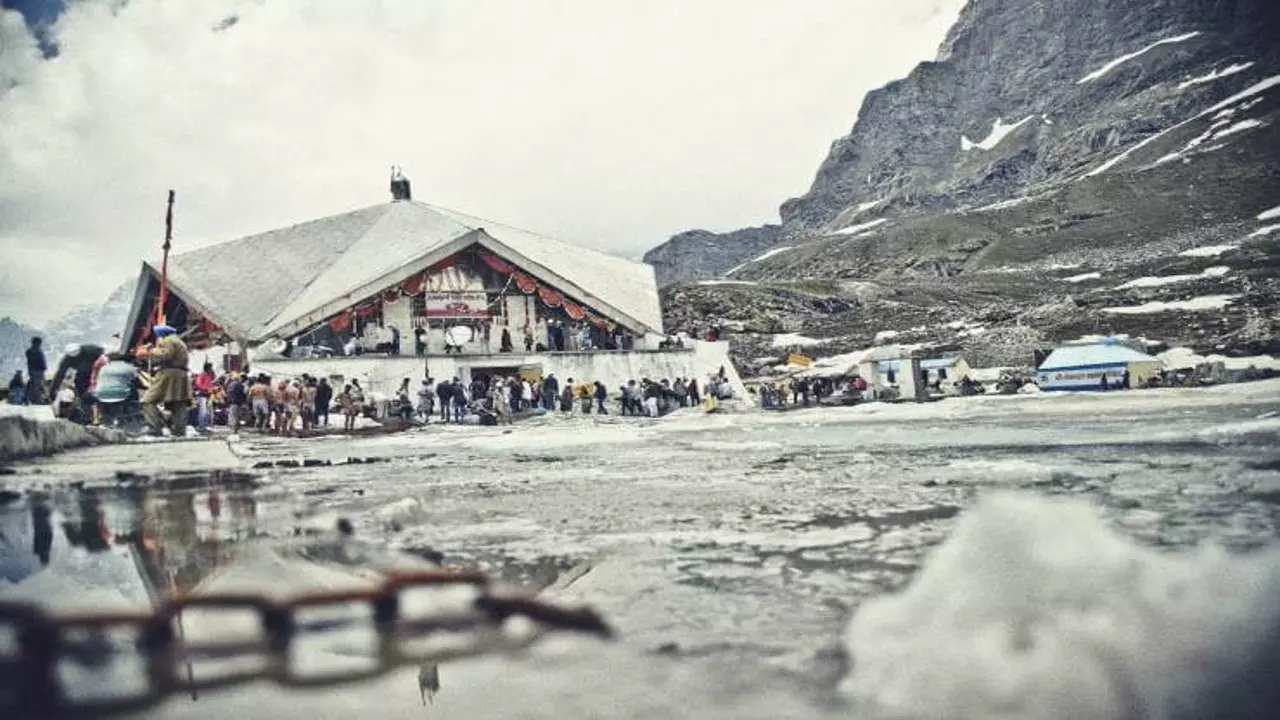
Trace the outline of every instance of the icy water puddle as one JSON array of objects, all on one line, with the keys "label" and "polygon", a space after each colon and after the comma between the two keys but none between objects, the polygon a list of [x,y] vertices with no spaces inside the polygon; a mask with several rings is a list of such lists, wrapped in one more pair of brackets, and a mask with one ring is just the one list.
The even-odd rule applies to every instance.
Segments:
[{"label": "icy water puddle", "polygon": [[[22,467],[9,485],[21,492],[0,510],[5,536],[5,591],[55,605],[73,601],[146,603],[148,587],[195,587],[240,561],[243,546],[282,547],[287,564],[332,561],[316,548],[329,542],[341,518],[385,563],[476,568],[556,599],[593,605],[617,628],[620,641],[553,640],[521,658],[492,658],[441,668],[442,690],[426,711],[446,717],[782,717],[912,715],[984,716],[1026,702],[1022,717],[1140,717],[1164,703],[1196,705],[1180,693],[1216,697],[1218,671],[1248,678],[1233,659],[1254,657],[1235,622],[1261,637],[1280,612],[1252,594],[1278,577],[1271,558],[1280,517],[1280,385],[1259,383],[1219,393],[1181,392],[982,401],[745,416],[685,416],[656,423],[554,419],[516,429],[445,428],[365,440],[284,441],[246,437],[232,443],[241,471],[149,477],[144,463],[130,476],[63,478],[55,462],[33,475]],[[414,671],[359,687],[300,696],[267,685],[164,706],[168,716],[334,715],[377,707],[392,716],[424,712]],[[1154,679],[1182,662],[1184,648],[1194,648],[1201,668],[1180,689]],[[277,576],[264,570],[252,580],[269,587]],[[1230,597],[1196,595],[1217,586]]]}]

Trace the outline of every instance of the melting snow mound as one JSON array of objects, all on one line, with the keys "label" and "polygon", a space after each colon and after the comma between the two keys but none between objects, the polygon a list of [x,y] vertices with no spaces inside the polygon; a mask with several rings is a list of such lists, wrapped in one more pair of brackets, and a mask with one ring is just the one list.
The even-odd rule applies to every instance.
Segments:
[{"label": "melting snow mound", "polygon": [[988,498],[965,516],[905,592],[867,600],[852,619],[845,638],[854,666],[841,689],[898,717],[1100,718],[1242,716],[1269,706],[1277,692],[1266,670],[1280,646],[1280,550],[1235,558],[1215,547],[1182,556],[1163,554],[1136,545],[1109,531],[1089,506],[1071,502],[1005,495]]}]

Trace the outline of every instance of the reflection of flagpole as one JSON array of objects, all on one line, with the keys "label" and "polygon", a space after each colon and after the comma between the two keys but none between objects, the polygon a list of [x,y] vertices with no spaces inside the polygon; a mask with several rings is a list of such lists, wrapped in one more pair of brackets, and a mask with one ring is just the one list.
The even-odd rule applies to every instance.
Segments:
[{"label": "reflection of flagpole", "polygon": [[167,264],[169,252],[171,247],[173,220],[173,206],[175,199],[175,194],[174,190],[169,190],[165,220],[166,231],[164,243],[162,247],[163,252],[160,284],[158,301],[156,311],[156,324],[166,324],[165,306],[167,299]]}]

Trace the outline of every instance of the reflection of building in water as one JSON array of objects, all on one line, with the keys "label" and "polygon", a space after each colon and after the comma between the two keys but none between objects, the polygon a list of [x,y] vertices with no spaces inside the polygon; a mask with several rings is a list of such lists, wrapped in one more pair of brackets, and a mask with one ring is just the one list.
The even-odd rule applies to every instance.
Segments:
[{"label": "reflection of building in water", "polygon": [[[153,599],[172,593],[190,591],[208,577],[231,562],[234,544],[251,536],[257,512],[256,501],[246,493],[227,493],[217,489],[199,493],[186,492],[142,495],[138,497],[138,522],[133,532],[121,538],[133,546],[136,561],[150,588]],[[232,511],[226,516],[228,503]]]}]

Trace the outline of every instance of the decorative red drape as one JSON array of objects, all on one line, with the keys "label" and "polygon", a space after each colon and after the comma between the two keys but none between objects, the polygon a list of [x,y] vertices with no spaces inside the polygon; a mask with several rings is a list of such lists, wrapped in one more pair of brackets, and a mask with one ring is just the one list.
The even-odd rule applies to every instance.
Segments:
[{"label": "decorative red drape", "polygon": [[364,318],[368,318],[376,314],[380,308],[373,304],[369,304],[356,309],[355,313],[357,317]]},{"label": "decorative red drape", "polygon": [[401,287],[401,291],[404,295],[413,296],[422,292],[425,284],[425,273],[421,273],[406,280]]},{"label": "decorative red drape", "polygon": [[504,275],[510,275],[516,272],[515,267],[511,265],[504,260],[496,256],[486,252],[480,252],[479,255],[483,262],[495,271]]},{"label": "decorative red drape", "polygon": [[333,331],[341,333],[350,329],[352,324],[352,315],[348,312],[344,312],[330,320],[329,324]]},{"label": "decorative red drape", "polygon": [[578,305],[566,300],[563,305],[566,314],[573,320],[582,320],[587,314],[586,309]]},{"label": "decorative red drape", "polygon": [[544,303],[550,307],[558,307],[563,304],[564,298],[561,294],[550,287],[545,285],[539,285],[538,290],[539,296]]},{"label": "decorative red drape", "polygon": [[538,287],[538,283],[531,277],[517,271],[514,275],[516,285],[523,293],[530,294],[534,293]]}]

